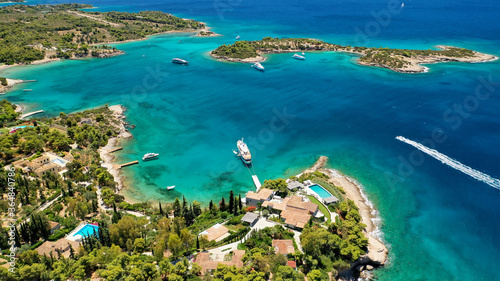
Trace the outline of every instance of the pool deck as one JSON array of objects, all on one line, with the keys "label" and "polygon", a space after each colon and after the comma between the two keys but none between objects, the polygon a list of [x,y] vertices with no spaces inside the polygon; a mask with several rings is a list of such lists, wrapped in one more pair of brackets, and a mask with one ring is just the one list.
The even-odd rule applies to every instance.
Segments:
[{"label": "pool deck", "polygon": [[[308,181],[307,185],[304,187],[304,191],[305,191],[307,195],[313,196],[315,198],[327,209],[330,214],[332,221],[335,221],[335,217],[339,214],[335,213],[332,213],[324,202],[323,198],[310,188],[310,186],[314,185],[318,185],[319,186],[326,192],[332,196],[330,192],[325,189],[325,188],[318,184]],[[307,183],[305,182],[304,182],[305,184]]]}]

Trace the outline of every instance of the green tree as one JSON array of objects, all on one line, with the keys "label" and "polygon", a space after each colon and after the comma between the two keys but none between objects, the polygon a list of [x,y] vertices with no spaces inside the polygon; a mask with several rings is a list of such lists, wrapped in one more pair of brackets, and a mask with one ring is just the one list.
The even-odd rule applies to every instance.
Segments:
[{"label": "green tree", "polygon": [[168,247],[172,253],[175,257],[179,256],[182,252],[183,248],[183,243],[182,241],[177,234],[173,233],[172,233],[169,238],[168,243]]}]

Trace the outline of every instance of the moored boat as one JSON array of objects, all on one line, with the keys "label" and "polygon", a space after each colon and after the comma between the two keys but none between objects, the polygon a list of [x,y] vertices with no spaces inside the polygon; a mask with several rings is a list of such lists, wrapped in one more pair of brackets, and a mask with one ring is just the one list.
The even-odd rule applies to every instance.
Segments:
[{"label": "moored boat", "polygon": [[172,61],[172,63],[186,65],[190,62],[187,61],[179,58],[173,58]]},{"label": "moored boat", "polygon": [[300,60],[305,60],[305,56],[297,55],[299,54],[294,54],[292,57],[292,58]]},{"label": "moored boat", "polygon": [[239,157],[241,158],[244,163],[248,165],[251,164],[251,154],[248,148],[248,147],[244,141],[243,137],[242,139],[237,141],[237,145],[239,153]]},{"label": "moored boat", "polygon": [[150,160],[155,158],[159,156],[159,154],[157,153],[147,153],[143,156],[142,160],[143,158],[143,161]]},{"label": "moored boat", "polygon": [[251,66],[258,70],[263,71],[266,69],[258,62],[255,63]]}]

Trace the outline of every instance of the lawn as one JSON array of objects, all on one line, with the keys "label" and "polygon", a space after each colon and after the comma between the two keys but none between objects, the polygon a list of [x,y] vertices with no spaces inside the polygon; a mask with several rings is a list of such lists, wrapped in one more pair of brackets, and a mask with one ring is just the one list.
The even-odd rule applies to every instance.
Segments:
[{"label": "lawn", "polygon": [[327,222],[330,223],[331,223],[331,218],[330,213],[326,207],[314,197],[309,195],[307,196],[310,200],[310,201],[318,205],[320,210],[325,216],[327,218]]}]

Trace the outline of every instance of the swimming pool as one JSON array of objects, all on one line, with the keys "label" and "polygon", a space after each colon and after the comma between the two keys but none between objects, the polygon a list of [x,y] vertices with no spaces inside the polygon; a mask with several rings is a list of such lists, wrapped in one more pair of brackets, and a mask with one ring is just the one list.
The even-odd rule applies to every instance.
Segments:
[{"label": "swimming pool", "polygon": [[95,233],[97,234],[98,230],[99,227],[94,225],[88,224],[86,224],[83,228],[78,231],[74,236],[75,236],[79,235],[83,237],[84,236],[89,236]]},{"label": "swimming pool", "polygon": [[329,192],[319,185],[315,184],[308,187],[315,192],[322,198],[327,198],[332,196]]},{"label": "swimming pool", "polygon": [[59,165],[64,165],[68,162],[66,161],[64,161],[58,158],[54,158],[56,159],[52,159],[51,161]]}]

